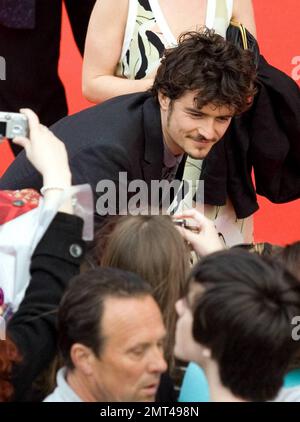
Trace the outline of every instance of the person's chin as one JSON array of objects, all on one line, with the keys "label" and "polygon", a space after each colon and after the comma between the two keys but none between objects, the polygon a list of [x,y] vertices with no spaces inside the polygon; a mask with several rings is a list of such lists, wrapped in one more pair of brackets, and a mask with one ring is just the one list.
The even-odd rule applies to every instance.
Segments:
[{"label": "person's chin", "polygon": [[210,143],[206,145],[196,148],[191,148],[189,152],[188,153],[189,156],[195,159],[205,159],[209,153],[213,145],[213,144]]},{"label": "person's chin", "polygon": [[195,150],[188,152],[188,156],[194,159],[202,160],[205,159],[209,152],[209,149],[208,151],[204,150]]},{"label": "person's chin", "polygon": [[149,402],[154,402],[155,400],[156,395],[158,390],[158,386],[154,387],[144,388],[142,392],[141,399],[140,401]]}]

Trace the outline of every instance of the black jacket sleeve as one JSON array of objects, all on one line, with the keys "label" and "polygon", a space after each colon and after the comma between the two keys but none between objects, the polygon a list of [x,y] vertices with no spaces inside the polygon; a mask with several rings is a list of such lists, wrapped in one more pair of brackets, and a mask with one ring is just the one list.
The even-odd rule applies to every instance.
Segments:
[{"label": "black jacket sleeve", "polygon": [[[286,203],[300,198],[300,89],[294,80],[279,70],[268,64],[264,57],[260,55],[258,70],[258,93],[250,110],[239,117],[234,119],[222,140],[215,145],[205,160],[201,177],[205,183],[205,203],[216,205],[223,205],[228,194],[235,209],[238,218],[246,218],[258,209],[256,193],[265,197],[274,203]],[[252,180],[252,170],[254,169],[255,185]]]},{"label": "black jacket sleeve", "polygon": [[78,274],[85,247],[84,243],[81,239],[83,223],[80,218],[68,214],[58,213],[33,254],[31,266],[31,280],[23,300],[18,310],[8,324],[8,334],[17,346],[22,358],[21,364],[14,368],[12,380],[15,390],[15,401],[21,400],[30,388],[34,380],[49,364],[55,355],[57,336],[56,329],[57,309],[63,294],[71,278]]}]

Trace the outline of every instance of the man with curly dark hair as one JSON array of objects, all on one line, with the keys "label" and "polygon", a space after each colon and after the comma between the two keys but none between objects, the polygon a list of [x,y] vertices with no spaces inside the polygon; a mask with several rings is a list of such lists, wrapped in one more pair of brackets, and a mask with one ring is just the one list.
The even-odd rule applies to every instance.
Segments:
[{"label": "man with curly dark hair", "polygon": [[[170,180],[181,177],[178,167],[181,161],[183,165],[187,155],[200,159],[206,157],[212,146],[222,138],[229,126],[233,117],[243,112],[250,106],[256,91],[256,70],[252,54],[248,51],[241,50],[206,28],[203,32],[191,32],[183,34],[177,47],[167,50],[151,91],[120,96],[61,120],[52,127],[53,132],[66,143],[74,184],[90,183],[95,194],[97,211],[101,216],[106,215],[101,197],[104,192],[101,182],[108,181],[115,183],[116,213],[120,211],[120,179],[126,174],[126,182],[127,205],[130,195],[127,191],[128,183],[138,180],[146,182],[143,189],[149,187],[152,181]],[[1,179],[0,189],[15,189],[24,187],[41,188],[42,180],[36,170],[30,164],[22,154],[12,165]]]},{"label": "man with curly dark hair", "polygon": [[180,39],[177,47],[167,50],[159,68],[151,91],[153,96],[160,102],[164,139],[167,146],[175,155],[186,153],[192,157],[197,159],[206,157],[213,144],[221,139],[234,116],[247,110],[250,106],[256,91],[254,82],[256,73],[252,53],[248,51],[240,51],[217,34],[207,29],[203,32],[191,32],[183,34]]}]

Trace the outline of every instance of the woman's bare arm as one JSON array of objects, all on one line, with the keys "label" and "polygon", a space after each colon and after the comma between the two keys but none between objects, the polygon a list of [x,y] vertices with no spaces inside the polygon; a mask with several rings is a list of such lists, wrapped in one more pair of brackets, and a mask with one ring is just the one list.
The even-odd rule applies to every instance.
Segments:
[{"label": "woman's bare arm", "polygon": [[84,57],[83,68],[83,80],[82,84],[83,94],[88,100],[95,103],[99,103],[115,96],[136,92],[141,92],[146,90],[151,87],[154,79],[130,80],[114,76],[121,55],[128,13],[129,0],[98,0],[92,13],[87,34]]},{"label": "woman's bare arm", "polygon": [[233,11],[233,18],[244,25],[252,35],[256,37],[256,29],[255,18],[252,0],[234,0]]}]

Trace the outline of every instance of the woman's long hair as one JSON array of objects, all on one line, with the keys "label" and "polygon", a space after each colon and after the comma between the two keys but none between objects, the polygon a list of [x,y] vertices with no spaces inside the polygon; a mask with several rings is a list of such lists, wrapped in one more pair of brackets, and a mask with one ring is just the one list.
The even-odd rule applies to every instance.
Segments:
[{"label": "woman's long hair", "polygon": [[[167,360],[171,369],[173,365],[173,349],[174,345],[176,320],[175,303],[185,292],[187,275],[190,269],[189,258],[189,252],[182,237],[175,227],[169,216],[125,216],[118,219],[112,231],[105,241],[105,248],[101,247],[102,254],[99,265],[119,268],[137,273],[153,287],[153,294],[161,309],[167,332],[166,346],[165,351]],[[98,238],[102,236],[100,231]]]}]

